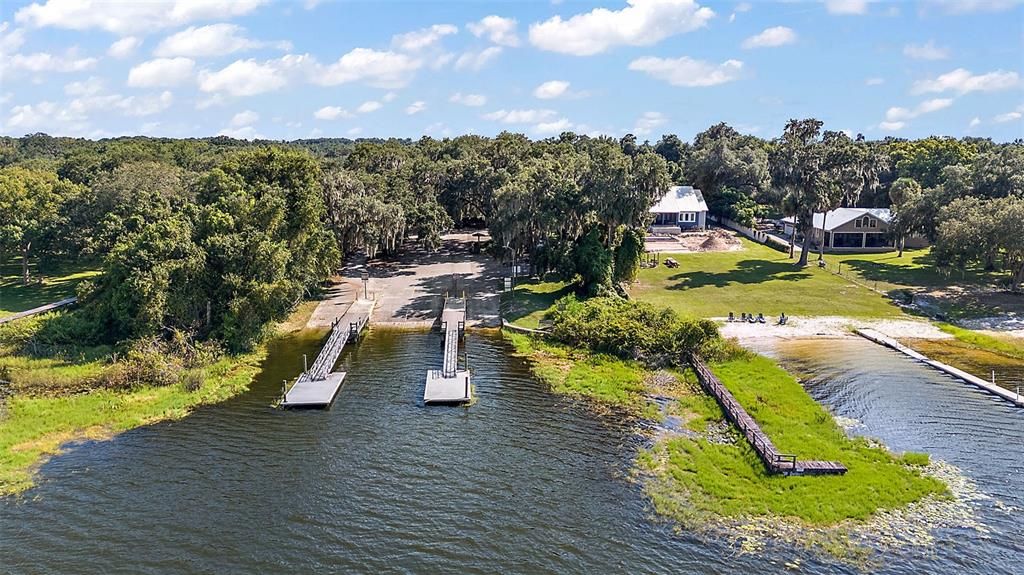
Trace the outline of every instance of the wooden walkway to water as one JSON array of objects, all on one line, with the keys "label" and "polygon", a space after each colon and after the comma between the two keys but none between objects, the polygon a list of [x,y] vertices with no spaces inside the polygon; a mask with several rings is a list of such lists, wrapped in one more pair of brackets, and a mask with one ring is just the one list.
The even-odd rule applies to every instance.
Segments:
[{"label": "wooden walkway to water", "polygon": [[34,308],[8,316],[0,318],[0,324],[35,315],[51,311],[76,303],[78,298],[76,297],[72,297]]},{"label": "wooden walkway to water", "polygon": [[332,371],[347,343],[357,340],[364,328],[368,325],[375,301],[361,299],[352,303],[348,310],[342,317],[335,320],[330,333],[321,351],[311,366],[301,374],[293,386],[286,392],[282,403],[282,407],[327,407],[333,402],[345,378],[345,373]]},{"label": "wooden walkway to water", "polygon": [[716,399],[730,421],[735,424],[754,449],[770,473],[790,475],[834,475],[846,473],[847,468],[840,463],[828,461],[798,461],[796,455],[780,453],[771,441],[755,421],[699,357],[693,355],[691,363],[703,388]]},{"label": "wooden walkway to water", "polygon": [[466,298],[445,297],[441,315],[441,329],[445,336],[442,370],[427,370],[424,394],[424,403],[464,403],[470,401],[471,397],[470,371],[466,370],[459,370],[458,362],[460,343],[464,338],[466,314]]},{"label": "wooden walkway to water", "polygon": [[924,355],[875,330],[869,329],[855,329],[856,333],[864,338],[899,352],[920,362],[968,383],[1008,401],[1019,407],[1024,407],[1024,397],[985,380],[944,363],[931,359]]}]

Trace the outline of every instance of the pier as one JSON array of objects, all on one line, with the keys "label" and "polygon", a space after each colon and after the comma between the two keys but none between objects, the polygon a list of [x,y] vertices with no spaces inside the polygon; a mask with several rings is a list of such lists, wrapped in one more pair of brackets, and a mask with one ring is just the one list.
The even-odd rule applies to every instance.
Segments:
[{"label": "pier", "polygon": [[368,325],[375,302],[374,300],[359,299],[352,303],[344,315],[334,321],[329,335],[321,351],[312,363],[298,378],[293,386],[285,392],[281,405],[286,408],[295,407],[327,407],[332,404],[345,379],[345,373],[332,371],[346,345],[357,340],[362,332]]},{"label": "pier", "polygon": [[468,369],[459,370],[459,355],[460,343],[464,340],[466,313],[466,300],[464,296],[460,298],[446,297],[442,308],[441,319],[441,330],[444,335],[444,350],[441,370],[427,370],[424,397],[424,404],[454,404],[465,403],[471,400],[471,388],[470,373]]},{"label": "pier", "polygon": [[780,453],[771,441],[755,421],[699,357],[693,355],[691,362],[698,379],[704,390],[716,399],[728,419],[737,426],[764,464],[769,473],[789,475],[840,475],[847,473],[847,468],[838,462],[797,460],[796,455]]},{"label": "pier", "polygon": [[869,329],[856,329],[855,332],[866,339],[894,350],[945,373],[1008,401],[1019,407],[1024,407],[1024,396],[1013,392],[947,364],[931,359],[924,355],[875,330]]}]

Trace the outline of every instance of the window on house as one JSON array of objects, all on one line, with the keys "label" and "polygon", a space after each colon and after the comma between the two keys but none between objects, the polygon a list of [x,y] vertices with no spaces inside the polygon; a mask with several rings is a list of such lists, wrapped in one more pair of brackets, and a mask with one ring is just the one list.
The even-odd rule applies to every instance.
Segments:
[{"label": "window on house", "polygon": [[682,221],[689,223],[696,222],[696,214],[692,212],[682,212]]},{"label": "window on house", "polygon": [[855,227],[858,228],[862,227],[862,223],[859,219],[855,221]]},{"label": "window on house", "polygon": [[869,221],[869,227],[874,228],[878,227],[877,226],[877,224],[876,220],[872,220],[874,219],[870,220]]}]

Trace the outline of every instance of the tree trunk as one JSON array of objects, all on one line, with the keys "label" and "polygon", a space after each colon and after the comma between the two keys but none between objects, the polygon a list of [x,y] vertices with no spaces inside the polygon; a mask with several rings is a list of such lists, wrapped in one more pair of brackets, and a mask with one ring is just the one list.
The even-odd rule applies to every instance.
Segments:
[{"label": "tree trunk", "polygon": [[793,232],[790,237],[789,254],[789,259],[792,259],[794,257],[795,249],[795,239],[796,231],[794,226]]},{"label": "tree trunk", "polygon": [[31,245],[30,241],[23,246],[22,253],[22,279],[23,285],[28,285],[30,276],[29,275],[29,254]]},{"label": "tree trunk", "polygon": [[902,257],[904,251],[905,243],[905,235],[901,234],[899,238],[899,250],[898,257]]},{"label": "tree trunk", "polygon": [[806,267],[808,264],[808,256],[810,249],[811,235],[809,232],[813,231],[813,227],[807,227],[804,232],[804,237],[801,255],[797,264],[798,267]]},{"label": "tree trunk", "polygon": [[[824,241],[825,225],[825,215],[827,215],[827,210],[823,215],[823,220],[821,230],[821,234],[819,240],[819,256],[818,260],[821,261],[823,260]],[[812,222],[813,225],[813,219]]]}]

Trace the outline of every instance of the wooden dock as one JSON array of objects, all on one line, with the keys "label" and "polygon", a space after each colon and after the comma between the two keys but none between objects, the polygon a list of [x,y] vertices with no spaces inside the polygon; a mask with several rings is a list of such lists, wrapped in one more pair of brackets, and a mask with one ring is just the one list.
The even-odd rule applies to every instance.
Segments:
[{"label": "wooden dock", "polygon": [[999,386],[949,365],[929,358],[922,354],[875,330],[869,329],[856,329],[855,332],[866,339],[894,350],[945,373],[1008,401],[1019,407],[1024,407],[1024,397]]},{"label": "wooden dock", "polygon": [[55,310],[67,306],[71,305],[77,302],[78,297],[72,297],[34,308],[8,316],[0,318],[0,324],[2,324],[23,318]]},{"label": "wooden dock", "polygon": [[472,393],[469,370],[459,370],[459,349],[465,333],[466,301],[464,297],[460,298],[445,297],[441,316],[441,329],[444,334],[444,349],[441,370],[427,370],[424,394],[424,404],[452,404],[465,403],[471,400]]},{"label": "wooden dock", "polygon": [[325,344],[311,366],[299,376],[294,385],[285,392],[281,405],[286,408],[295,407],[328,407],[333,403],[347,375],[343,372],[332,372],[346,344],[356,341],[368,324],[375,302],[361,299],[354,302],[343,316],[335,321]]},{"label": "wooden dock", "polygon": [[691,363],[703,388],[716,399],[730,421],[735,424],[754,449],[770,473],[790,475],[831,475],[846,474],[847,468],[838,462],[824,461],[802,461],[797,459],[796,455],[780,453],[756,422],[737,401],[734,397],[699,357],[694,355],[691,359]]}]

